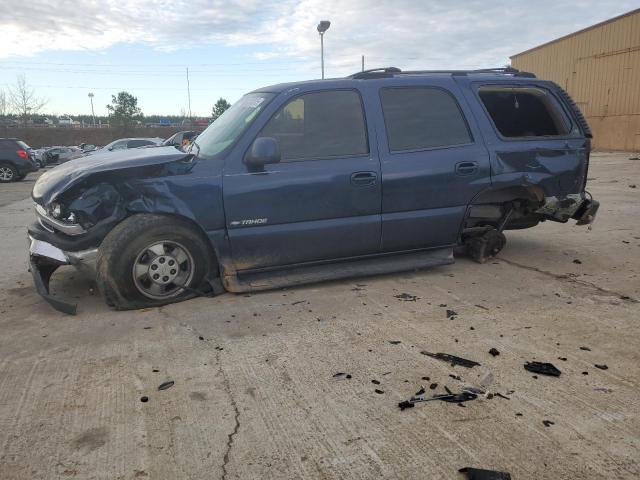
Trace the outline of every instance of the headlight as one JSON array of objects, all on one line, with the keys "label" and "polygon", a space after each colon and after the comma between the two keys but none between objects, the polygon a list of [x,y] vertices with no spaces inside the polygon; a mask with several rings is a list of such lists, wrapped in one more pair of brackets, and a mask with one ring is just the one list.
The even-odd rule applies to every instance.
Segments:
[{"label": "headlight", "polygon": [[62,209],[61,205],[57,203],[54,203],[50,205],[49,210],[50,213],[53,218],[59,219],[62,214]]}]

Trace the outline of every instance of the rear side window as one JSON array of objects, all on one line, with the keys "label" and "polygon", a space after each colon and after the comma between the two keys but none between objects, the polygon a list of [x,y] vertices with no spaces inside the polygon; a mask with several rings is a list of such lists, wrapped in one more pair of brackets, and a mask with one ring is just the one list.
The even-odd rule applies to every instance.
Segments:
[{"label": "rear side window", "polygon": [[430,149],[472,143],[467,124],[457,103],[451,94],[439,88],[421,87],[404,87],[400,88],[385,88],[381,90],[380,94],[390,152]]},{"label": "rear side window", "polygon": [[517,87],[485,86],[478,90],[480,98],[499,133],[504,137],[539,137],[567,135],[570,131],[570,123],[555,99],[544,89],[532,87]]},{"label": "rear side window", "polygon": [[369,154],[365,121],[360,96],[355,90],[336,90],[303,94],[285,104],[269,121],[258,136],[275,138],[279,144],[282,161],[289,161],[309,159],[318,159]]},{"label": "rear side window", "polygon": [[127,148],[135,148],[143,146],[152,145],[153,145],[153,142],[146,140],[130,140],[128,143]]}]

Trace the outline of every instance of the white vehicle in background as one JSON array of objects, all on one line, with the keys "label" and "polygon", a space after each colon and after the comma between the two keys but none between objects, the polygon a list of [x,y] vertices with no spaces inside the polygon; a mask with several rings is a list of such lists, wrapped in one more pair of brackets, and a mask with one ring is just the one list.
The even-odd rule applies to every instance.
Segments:
[{"label": "white vehicle in background", "polygon": [[73,122],[72,118],[68,115],[62,115],[58,117],[58,125],[62,127],[72,127],[74,122]]}]

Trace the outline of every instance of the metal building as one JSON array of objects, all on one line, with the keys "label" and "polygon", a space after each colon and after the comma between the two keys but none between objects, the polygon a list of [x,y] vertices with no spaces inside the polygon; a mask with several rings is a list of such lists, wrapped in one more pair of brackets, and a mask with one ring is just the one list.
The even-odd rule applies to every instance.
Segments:
[{"label": "metal building", "polygon": [[594,134],[593,146],[601,150],[640,150],[640,8],[517,54],[511,57],[511,65],[518,69],[533,72],[540,78],[553,80],[567,90],[584,113]]}]

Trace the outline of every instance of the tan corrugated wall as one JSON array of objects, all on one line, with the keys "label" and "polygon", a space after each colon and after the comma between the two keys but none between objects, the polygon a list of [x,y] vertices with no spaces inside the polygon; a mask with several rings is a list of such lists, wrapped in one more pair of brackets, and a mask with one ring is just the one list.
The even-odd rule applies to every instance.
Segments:
[{"label": "tan corrugated wall", "polygon": [[640,151],[640,9],[619,18],[511,57],[513,67],[534,73],[540,78],[553,80],[567,90],[586,116],[594,135],[594,147],[601,150],[619,150]]}]

